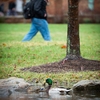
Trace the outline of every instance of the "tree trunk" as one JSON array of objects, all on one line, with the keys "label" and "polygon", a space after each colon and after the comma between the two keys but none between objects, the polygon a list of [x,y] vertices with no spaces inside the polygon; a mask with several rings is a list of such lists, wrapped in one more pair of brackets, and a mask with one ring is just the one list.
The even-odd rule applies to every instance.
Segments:
[{"label": "tree trunk", "polygon": [[75,59],[80,57],[80,43],[79,32],[79,28],[78,13],[78,6],[79,0],[68,0],[68,27],[67,42],[67,49],[66,53],[67,51],[66,58],[71,59]]}]

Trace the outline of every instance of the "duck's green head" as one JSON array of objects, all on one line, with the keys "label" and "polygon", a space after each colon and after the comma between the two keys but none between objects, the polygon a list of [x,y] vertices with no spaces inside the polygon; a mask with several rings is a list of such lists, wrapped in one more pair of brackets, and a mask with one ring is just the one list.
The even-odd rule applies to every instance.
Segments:
[{"label": "duck's green head", "polygon": [[52,83],[52,79],[48,78],[47,80],[46,78],[46,83],[48,83],[48,85],[52,85],[53,81]]}]

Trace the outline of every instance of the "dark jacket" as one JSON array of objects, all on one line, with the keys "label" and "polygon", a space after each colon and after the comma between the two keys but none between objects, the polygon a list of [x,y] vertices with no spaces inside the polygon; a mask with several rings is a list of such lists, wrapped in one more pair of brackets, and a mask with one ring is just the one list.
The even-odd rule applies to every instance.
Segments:
[{"label": "dark jacket", "polygon": [[4,13],[4,4],[1,4],[0,7],[0,12]]},{"label": "dark jacket", "polygon": [[44,15],[47,14],[46,10],[46,6],[47,4],[45,0],[35,0],[34,6],[35,16],[33,17],[43,19],[47,19],[47,15],[45,18]]},{"label": "dark jacket", "polygon": [[16,7],[16,4],[13,2],[9,2],[9,8],[8,6],[9,10],[11,10]]}]

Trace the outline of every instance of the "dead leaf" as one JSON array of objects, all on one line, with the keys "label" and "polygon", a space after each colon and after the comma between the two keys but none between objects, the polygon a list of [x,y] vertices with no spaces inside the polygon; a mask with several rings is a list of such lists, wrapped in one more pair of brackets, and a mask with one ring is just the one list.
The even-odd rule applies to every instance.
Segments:
[{"label": "dead leaf", "polygon": [[64,49],[68,47],[66,45],[62,45],[61,48]]}]

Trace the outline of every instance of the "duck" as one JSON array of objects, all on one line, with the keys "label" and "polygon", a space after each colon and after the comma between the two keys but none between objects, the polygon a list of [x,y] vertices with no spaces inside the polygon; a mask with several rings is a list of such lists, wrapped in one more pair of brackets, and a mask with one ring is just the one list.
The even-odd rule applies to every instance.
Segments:
[{"label": "duck", "polygon": [[53,94],[66,95],[67,94],[68,95],[71,91],[70,87],[69,89],[67,89],[63,87],[52,87],[53,82],[52,79],[48,78],[47,77],[46,82],[48,85],[46,88],[46,92],[49,94]]}]

